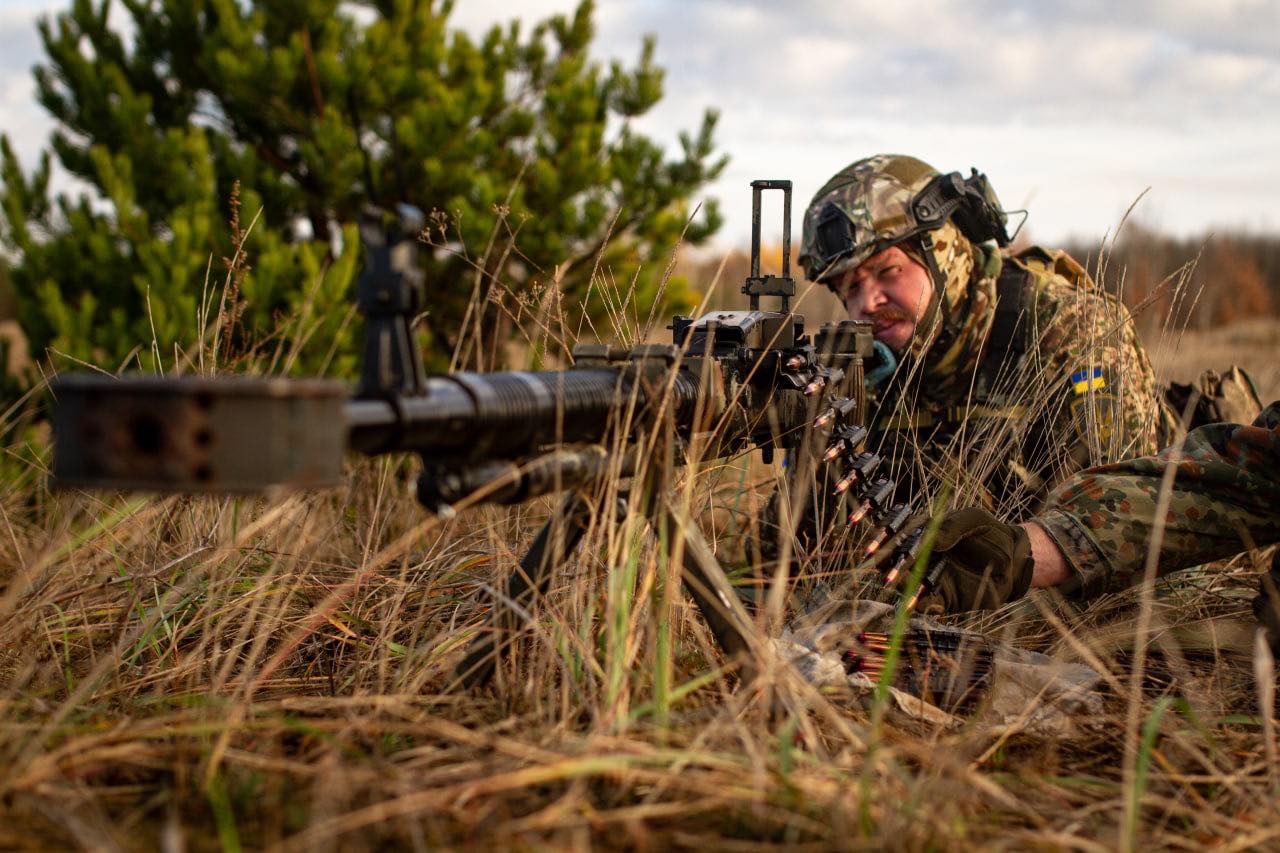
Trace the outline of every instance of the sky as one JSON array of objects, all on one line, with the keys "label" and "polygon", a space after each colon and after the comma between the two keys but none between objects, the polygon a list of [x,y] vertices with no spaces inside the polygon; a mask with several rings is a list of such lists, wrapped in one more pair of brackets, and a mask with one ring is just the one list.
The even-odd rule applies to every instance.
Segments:
[{"label": "sky", "polygon": [[[851,161],[878,152],[909,153],[945,171],[977,169],[987,174],[1006,208],[1028,208],[1028,232],[1039,243],[1100,239],[1113,232],[1136,199],[1135,220],[1179,237],[1233,228],[1280,233],[1280,0],[1064,0],[1052,2],[869,0],[598,0],[596,56],[634,62],[646,32],[657,36],[657,63],[666,69],[665,97],[635,126],[675,151],[679,131],[696,129],[707,106],[721,111],[716,140],[731,164],[705,194],[719,198],[727,221],[718,242],[742,246],[750,234],[750,180],[789,177],[796,186],[796,240],[803,206],[826,178]],[[30,68],[42,58],[35,26],[37,16],[68,7],[69,0],[0,0],[0,125],[30,169],[53,124],[35,101]],[[452,22],[475,32],[518,13],[527,21],[574,9],[574,0],[457,0]]]}]

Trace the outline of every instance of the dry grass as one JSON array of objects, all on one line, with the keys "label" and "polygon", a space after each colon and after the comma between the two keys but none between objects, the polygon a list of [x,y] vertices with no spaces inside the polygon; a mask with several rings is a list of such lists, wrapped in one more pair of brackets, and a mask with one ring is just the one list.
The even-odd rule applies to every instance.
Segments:
[{"label": "dry grass", "polygon": [[1254,379],[1260,396],[1265,404],[1280,398],[1280,327],[1280,318],[1267,316],[1236,324],[1225,329],[1210,332],[1188,331],[1162,342],[1154,342],[1151,349],[1158,379],[1162,381],[1188,381],[1206,368],[1221,369],[1234,363],[1248,370]]},{"label": "dry grass", "polygon": [[[480,508],[449,521],[426,517],[408,495],[412,463],[387,459],[353,463],[349,484],[339,492],[274,500],[50,494],[42,483],[47,450],[27,444],[10,447],[5,468],[19,478],[0,503],[0,847],[376,849],[390,847],[605,847],[733,849],[769,845],[800,849],[1080,849],[1280,846],[1277,769],[1268,762],[1271,713],[1257,710],[1247,612],[1256,568],[1248,558],[1163,585],[1151,600],[1146,665],[1133,673],[1136,592],[1078,608],[1047,594],[969,623],[1008,642],[1103,667],[1109,686],[1105,713],[1056,738],[1008,727],[937,730],[813,692],[782,671],[767,672],[754,690],[737,690],[705,627],[683,596],[665,596],[669,567],[648,536],[628,525],[598,525],[533,618],[531,637],[483,692],[449,691],[451,668],[484,612],[482,589],[508,574],[551,504],[541,500],[514,510]],[[719,519],[728,553],[748,470],[729,466],[684,474],[693,514]]]},{"label": "dry grass", "polygon": [[[871,715],[785,684],[787,712],[772,715],[760,692],[735,692],[731,678],[706,676],[721,664],[692,609],[678,605],[673,628],[674,686],[665,716],[655,704],[657,605],[663,570],[652,547],[634,546],[634,578],[625,585],[603,539],[582,551],[523,650],[494,687],[479,693],[444,692],[458,649],[481,614],[475,589],[509,570],[542,509],[480,510],[449,524],[422,518],[393,462],[359,464],[348,490],[275,502],[176,498],[149,500],[80,496],[10,495],[3,506],[6,576],[0,677],[1,845],[146,848],[183,840],[192,847],[543,846],[709,846],[768,843],[817,847],[961,848],[978,842],[1015,847],[1112,847],[1120,838],[1126,789],[1121,767],[1133,598],[1098,603],[1081,614],[1050,601],[1051,612],[1107,667],[1117,686],[1105,717],[1082,721],[1077,735],[1051,739],[1011,730],[938,731],[891,720],[872,754]],[[1145,845],[1247,844],[1276,838],[1275,776],[1268,769],[1248,661],[1216,618],[1241,619],[1247,607],[1248,565],[1187,580],[1157,602],[1152,664],[1142,690],[1142,716],[1155,727],[1136,837]],[[1052,622],[1025,606],[984,626],[1022,646],[1074,655]]]}]

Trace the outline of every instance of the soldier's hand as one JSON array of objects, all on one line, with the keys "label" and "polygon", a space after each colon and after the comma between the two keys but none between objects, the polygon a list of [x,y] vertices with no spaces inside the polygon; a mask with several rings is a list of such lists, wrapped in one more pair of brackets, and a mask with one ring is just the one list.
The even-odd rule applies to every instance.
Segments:
[{"label": "soldier's hand", "polygon": [[1253,601],[1252,605],[1254,614],[1265,631],[1273,653],[1280,655],[1280,551],[1276,551],[1269,573],[1261,576],[1259,586],[1259,594]]},{"label": "soldier's hand", "polygon": [[1029,538],[1023,528],[1003,523],[984,509],[972,507],[952,512],[944,518],[939,527],[932,548],[931,563],[945,562],[935,582],[921,600],[922,611],[954,613],[975,610],[994,609],[1025,595],[1031,584],[1034,566]]}]

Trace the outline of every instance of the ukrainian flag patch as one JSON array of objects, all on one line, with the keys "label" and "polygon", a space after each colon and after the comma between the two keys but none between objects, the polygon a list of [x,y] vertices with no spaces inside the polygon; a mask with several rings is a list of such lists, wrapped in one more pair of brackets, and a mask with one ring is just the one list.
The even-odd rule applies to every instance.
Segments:
[{"label": "ukrainian flag patch", "polygon": [[1072,373],[1070,379],[1075,395],[1083,395],[1092,390],[1101,390],[1107,387],[1101,366],[1096,366]]}]

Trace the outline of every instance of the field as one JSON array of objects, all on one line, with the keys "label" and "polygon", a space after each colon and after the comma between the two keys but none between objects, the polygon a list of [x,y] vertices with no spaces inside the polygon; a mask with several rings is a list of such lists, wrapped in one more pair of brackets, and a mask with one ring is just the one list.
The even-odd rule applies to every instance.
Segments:
[{"label": "field", "polygon": [[[815,691],[783,666],[768,668],[752,690],[738,690],[693,607],[672,588],[666,562],[634,523],[597,526],[538,616],[532,637],[487,690],[450,690],[451,670],[483,611],[479,589],[508,574],[550,504],[539,500],[513,511],[481,507],[448,520],[426,516],[409,495],[410,465],[388,459],[353,463],[348,484],[336,492],[262,500],[48,493],[43,486],[48,451],[26,442],[7,448],[0,519],[0,848],[166,849],[605,848],[973,849],[1280,848],[1280,778],[1270,694],[1255,687],[1249,606],[1260,561],[1247,557],[1161,585],[1149,597],[1151,624],[1138,631],[1139,592],[1078,606],[1046,594],[968,624],[1014,646],[1091,664],[1104,674],[1103,710],[1051,735],[1018,725],[941,727],[894,715],[885,704]],[[1152,347],[1162,374],[1182,378],[1234,360],[1255,370],[1267,400],[1280,395],[1280,336],[1271,320]],[[682,484],[695,513],[708,511],[713,496],[749,487],[748,468],[703,471]]]},{"label": "field", "polygon": [[1259,395],[1264,404],[1280,398],[1280,323],[1274,317],[1262,317],[1232,325],[1225,330],[1206,332],[1186,331],[1178,335],[1163,336],[1153,341],[1150,349],[1158,380],[1188,381],[1205,368],[1220,369],[1233,363],[1246,369],[1255,381]]}]

